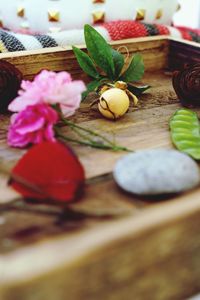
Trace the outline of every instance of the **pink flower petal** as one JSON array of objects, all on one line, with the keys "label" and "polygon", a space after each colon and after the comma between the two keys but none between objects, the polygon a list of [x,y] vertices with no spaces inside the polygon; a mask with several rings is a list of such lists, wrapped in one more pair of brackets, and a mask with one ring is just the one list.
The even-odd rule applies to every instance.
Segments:
[{"label": "pink flower petal", "polygon": [[32,123],[28,122],[27,121],[27,125],[24,121],[23,124],[20,125],[23,126],[16,129],[17,133],[21,134],[22,135],[27,134],[25,133],[33,132],[37,130],[38,130],[43,127],[45,123],[45,119],[43,117],[39,117],[38,119],[33,120],[33,122]]},{"label": "pink flower petal", "polygon": [[9,111],[15,112],[19,112],[23,110],[28,106],[34,105],[37,104],[37,99],[33,98],[28,100],[28,101],[23,98],[23,96],[15,98],[10,104],[8,107]]},{"label": "pink flower petal", "polygon": [[47,140],[50,141],[55,141],[54,135],[53,126],[58,120],[58,115],[56,111],[52,108],[46,104],[35,104],[37,105],[25,107],[27,108],[12,117],[11,124],[9,128],[8,137],[8,144],[14,147],[18,147],[22,148],[30,144],[37,144]]},{"label": "pink flower petal", "polygon": [[44,103],[48,104],[53,105],[57,104],[63,107],[63,111],[66,116],[72,115],[75,111],[80,105],[81,97],[81,93],[86,89],[85,85],[82,81],[78,80],[72,81],[71,75],[66,72],[61,72],[57,73],[50,71],[44,70],[38,74],[32,82],[28,81],[23,81],[21,85],[21,89],[19,92],[19,96],[15,99],[12,102],[9,106],[9,110],[15,112],[19,112],[25,110],[28,106],[32,106],[40,103]]}]

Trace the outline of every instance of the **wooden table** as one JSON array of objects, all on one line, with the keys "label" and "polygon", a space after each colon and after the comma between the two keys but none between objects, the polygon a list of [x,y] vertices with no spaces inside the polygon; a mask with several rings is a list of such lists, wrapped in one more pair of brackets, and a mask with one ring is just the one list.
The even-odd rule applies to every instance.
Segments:
[{"label": "wooden table", "polygon": [[[93,149],[81,146],[73,146],[85,168],[88,181],[81,201],[70,206],[75,212],[64,215],[60,208],[46,205],[35,205],[26,203],[21,199],[13,203],[9,201],[18,195],[6,186],[7,177],[1,173],[0,189],[0,291],[0,299],[5,300],[103,300],[158,300],[178,300],[186,299],[200,290],[200,188],[168,198],[145,199],[127,194],[119,189],[112,178],[112,170],[118,158],[126,154]],[[180,105],[171,85],[171,73],[165,68],[169,59],[169,65],[179,66],[183,57],[192,48],[195,53],[192,58],[197,60],[199,56],[199,48],[192,44],[186,43],[184,47],[177,41],[150,39],[148,43],[145,39],[146,49],[143,41],[127,42],[130,47],[140,49],[144,55],[148,66],[143,82],[152,86],[148,93],[142,95],[137,109],[130,109],[129,113],[116,123],[102,118],[96,110],[89,110],[89,100],[83,104],[73,119],[80,124],[104,133],[111,138],[115,136],[118,143],[134,150],[154,148],[172,148],[168,127],[169,119]],[[22,155],[23,151],[9,148],[6,144],[6,134],[9,118],[5,116],[0,116],[0,163],[10,169]],[[159,55],[156,56],[150,44],[157,48]],[[162,63],[156,64],[158,58],[163,58]],[[179,47],[179,51],[173,51]]]}]

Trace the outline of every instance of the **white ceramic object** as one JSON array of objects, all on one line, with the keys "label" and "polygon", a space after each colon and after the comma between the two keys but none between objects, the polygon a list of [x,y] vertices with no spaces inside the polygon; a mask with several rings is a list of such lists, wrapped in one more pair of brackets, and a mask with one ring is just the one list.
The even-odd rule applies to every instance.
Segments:
[{"label": "white ceramic object", "polygon": [[[80,29],[87,23],[94,24],[94,16],[100,15],[104,14],[104,21],[130,20],[134,20],[138,17],[138,12],[145,11],[143,22],[156,22],[169,25],[171,23],[172,17],[177,8],[178,0],[125,0],[121,1],[113,0],[5,0],[0,0],[0,20],[4,27],[16,31],[23,31],[39,33],[54,32],[69,29]],[[158,11],[161,9],[162,13],[158,18]]]}]

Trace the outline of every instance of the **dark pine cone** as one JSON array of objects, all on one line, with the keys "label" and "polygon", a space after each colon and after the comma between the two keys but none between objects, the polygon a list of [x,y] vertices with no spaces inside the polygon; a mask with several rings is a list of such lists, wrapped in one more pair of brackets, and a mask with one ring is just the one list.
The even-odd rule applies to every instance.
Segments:
[{"label": "dark pine cone", "polygon": [[173,86],[177,95],[179,99],[183,105],[189,107],[196,106],[200,106],[200,63],[195,63],[195,64],[187,66],[182,70],[180,71],[175,71],[173,75]]},{"label": "dark pine cone", "polygon": [[22,79],[22,74],[15,66],[8,62],[3,60],[0,60],[0,113],[5,112],[6,112],[9,104],[17,95],[18,90],[19,90]]}]

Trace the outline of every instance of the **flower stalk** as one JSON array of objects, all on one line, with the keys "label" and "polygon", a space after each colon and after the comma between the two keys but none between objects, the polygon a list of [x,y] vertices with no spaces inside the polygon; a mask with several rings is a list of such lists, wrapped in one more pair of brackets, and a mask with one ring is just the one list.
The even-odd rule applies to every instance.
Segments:
[{"label": "flower stalk", "polygon": [[[63,124],[67,126],[78,135],[81,139],[78,139],[72,138],[61,133],[58,127],[59,126],[55,126],[55,130],[57,137],[63,140],[72,142],[78,144],[88,146],[99,149],[117,151],[124,151],[131,152],[133,151],[125,147],[118,145],[114,142],[110,141],[109,139],[102,135],[96,132],[76,124],[71,121],[68,120],[61,115],[61,120]],[[98,141],[94,139],[98,137]]]}]

